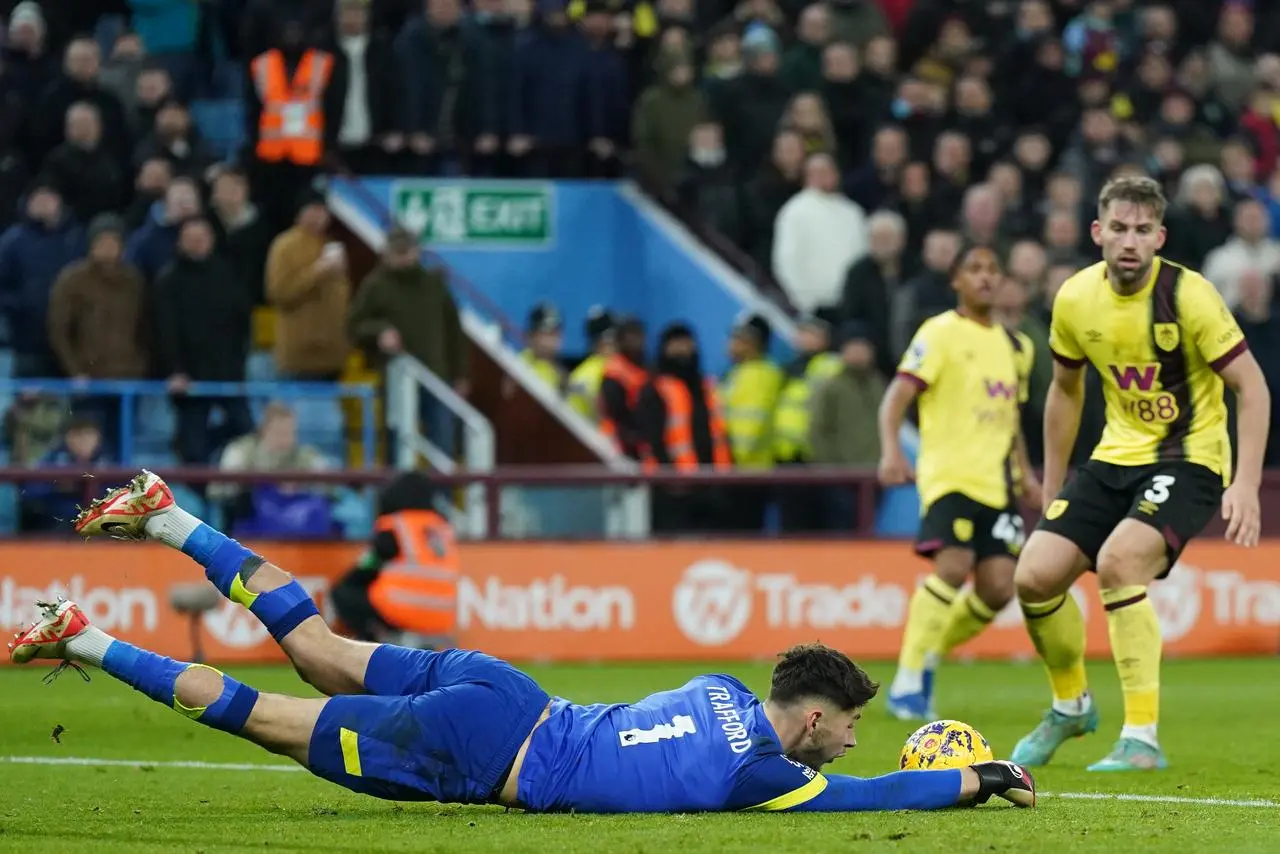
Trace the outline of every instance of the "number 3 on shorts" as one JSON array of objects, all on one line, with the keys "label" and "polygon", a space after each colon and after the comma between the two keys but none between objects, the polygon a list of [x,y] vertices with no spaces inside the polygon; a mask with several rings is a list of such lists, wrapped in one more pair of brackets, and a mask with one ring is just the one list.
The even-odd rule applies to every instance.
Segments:
[{"label": "number 3 on shorts", "polygon": [[999,516],[994,525],[991,534],[993,538],[1008,545],[1021,547],[1025,542],[1025,537],[1023,521],[1021,517],[1015,514],[1004,513]]},{"label": "number 3 on shorts", "polygon": [[1163,504],[1170,496],[1169,487],[1175,483],[1176,477],[1167,475],[1157,475],[1152,478],[1151,487],[1146,490],[1143,497],[1147,500],[1155,504]]}]

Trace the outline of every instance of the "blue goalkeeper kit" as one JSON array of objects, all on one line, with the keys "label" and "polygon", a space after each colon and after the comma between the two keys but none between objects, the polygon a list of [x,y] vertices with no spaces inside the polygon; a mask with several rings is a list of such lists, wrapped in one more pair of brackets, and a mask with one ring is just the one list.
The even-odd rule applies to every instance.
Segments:
[{"label": "blue goalkeeper kit", "polygon": [[633,704],[581,705],[547,695],[530,678],[507,663],[481,653],[455,650],[433,652],[382,646],[373,655],[366,678],[367,695],[334,697],[327,702],[312,736],[309,765],[316,774],[355,791],[392,799],[474,803],[495,801],[519,749],[549,702],[550,715],[534,732],[518,778],[518,799],[528,810],[612,813],[759,810],[810,810],[835,811],[938,808],[952,805],[960,798],[960,771],[901,772],[869,779],[823,774],[786,757],[760,702],[739,680],[727,675],[700,675],[678,689],[657,693]]}]

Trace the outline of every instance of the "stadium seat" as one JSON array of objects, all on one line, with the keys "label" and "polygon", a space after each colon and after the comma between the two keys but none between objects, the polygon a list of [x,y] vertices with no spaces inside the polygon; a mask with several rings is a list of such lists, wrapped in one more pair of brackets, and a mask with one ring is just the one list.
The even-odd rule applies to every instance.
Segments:
[{"label": "stadium seat", "polygon": [[137,398],[135,414],[135,427],[133,445],[133,461],[137,462],[145,458],[165,457],[171,458],[176,423],[173,408],[166,398],[154,396]]},{"label": "stadium seat", "polygon": [[193,120],[208,148],[217,156],[223,159],[229,159],[237,152],[244,139],[244,110],[240,99],[221,99],[219,100],[201,100],[193,102],[191,112]]},{"label": "stadium seat", "polygon": [[328,458],[339,462],[346,459],[343,415],[340,401],[336,399],[300,398],[290,403],[297,416],[299,442],[313,445]]}]

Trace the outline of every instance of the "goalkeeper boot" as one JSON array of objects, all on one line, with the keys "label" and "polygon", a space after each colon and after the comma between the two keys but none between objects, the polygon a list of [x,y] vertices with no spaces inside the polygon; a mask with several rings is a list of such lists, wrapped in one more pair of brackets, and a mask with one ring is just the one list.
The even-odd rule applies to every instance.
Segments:
[{"label": "goalkeeper boot", "polygon": [[125,486],[113,489],[79,513],[74,521],[74,530],[83,537],[107,536],[119,539],[140,541],[147,539],[146,521],[169,511],[177,505],[170,489],[159,476],[145,469]]},{"label": "goalkeeper boot", "polygon": [[1099,723],[1099,716],[1096,705],[1091,705],[1088,711],[1079,715],[1066,715],[1052,709],[1046,713],[1037,727],[1017,743],[1010,758],[1016,764],[1027,767],[1036,767],[1046,765],[1060,746],[1070,738],[1077,738],[1096,731]]},{"label": "goalkeeper boot", "polygon": [[8,644],[11,661],[16,664],[24,664],[35,658],[68,660],[66,645],[69,640],[83,632],[90,625],[86,616],[75,603],[61,598],[54,603],[42,602],[36,603],[42,617],[29,627],[19,633]]},{"label": "goalkeeper boot", "polygon": [[1114,771],[1159,770],[1168,768],[1168,763],[1161,749],[1157,746],[1135,738],[1122,737],[1116,743],[1111,753],[1100,761],[1088,766],[1087,771]]}]

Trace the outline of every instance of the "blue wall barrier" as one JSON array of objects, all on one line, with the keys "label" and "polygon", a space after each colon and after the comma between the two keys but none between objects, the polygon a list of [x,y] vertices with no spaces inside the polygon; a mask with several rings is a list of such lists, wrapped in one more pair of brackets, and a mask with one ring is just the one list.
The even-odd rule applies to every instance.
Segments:
[{"label": "blue wall barrier", "polygon": [[[565,353],[576,354],[586,349],[582,326],[590,307],[598,305],[637,316],[648,326],[651,341],[656,341],[662,327],[677,320],[690,323],[701,341],[705,369],[720,376],[729,366],[725,345],[729,329],[746,307],[693,253],[707,250],[683,246],[621,192],[622,186],[612,183],[406,179],[364,179],[358,188],[336,181],[331,192],[373,222],[383,222],[387,213],[419,234],[427,247],[501,310],[520,329],[536,304],[549,299],[560,310],[565,322]],[[775,338],[775,356],[784,360],[789,354],[788,344]],[[485,307],[472,304],[468,306],[484,317]]]}]

